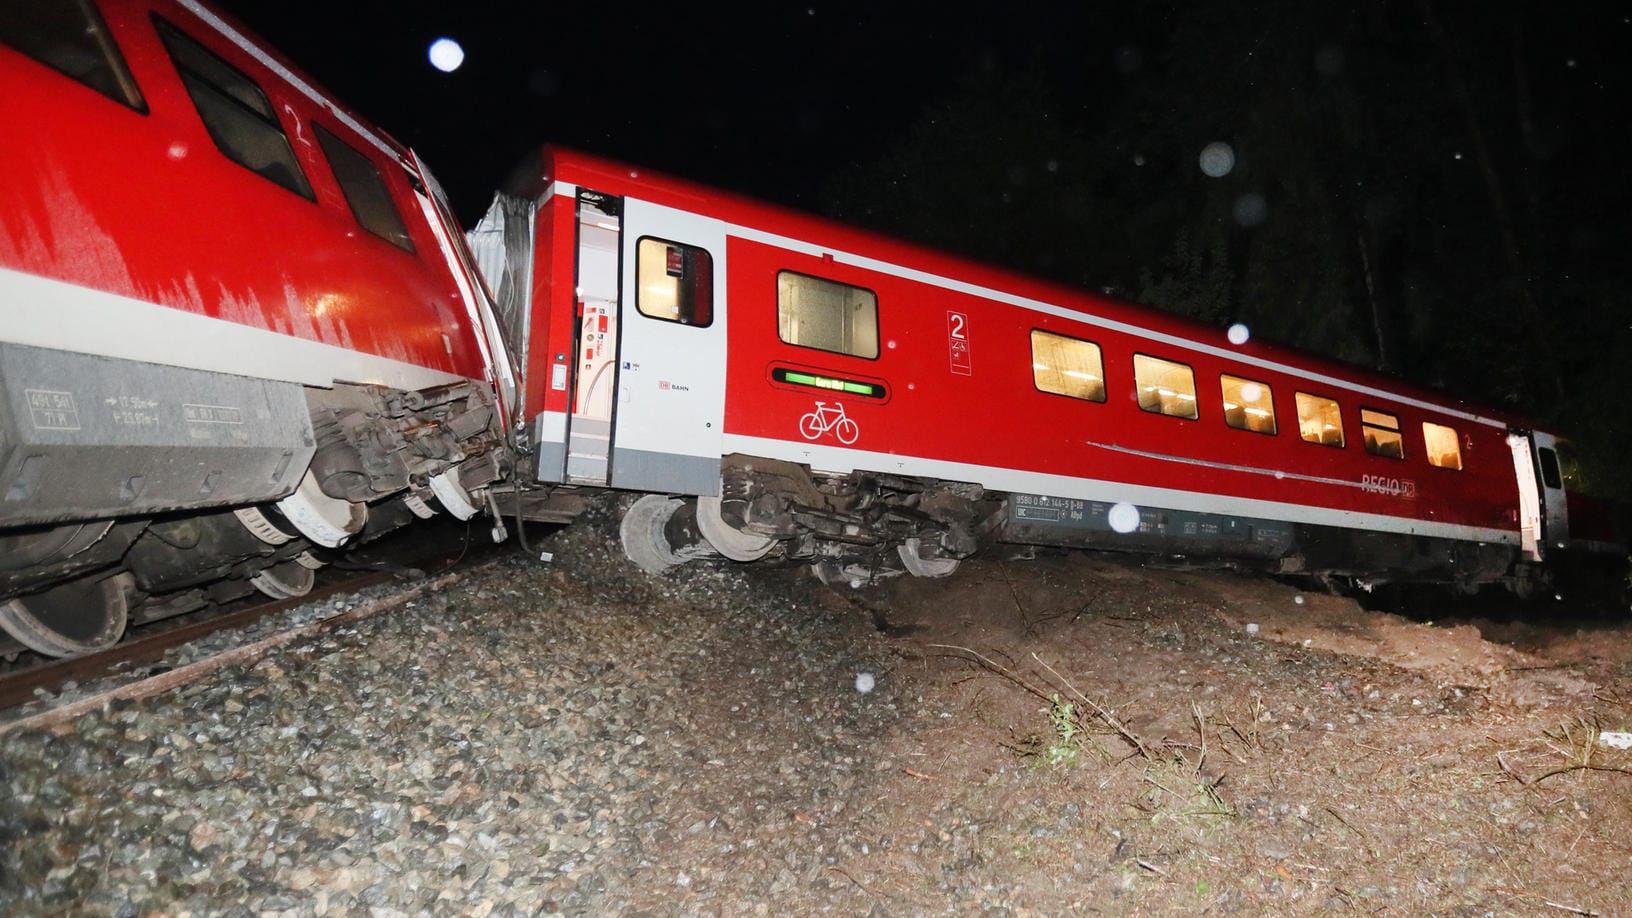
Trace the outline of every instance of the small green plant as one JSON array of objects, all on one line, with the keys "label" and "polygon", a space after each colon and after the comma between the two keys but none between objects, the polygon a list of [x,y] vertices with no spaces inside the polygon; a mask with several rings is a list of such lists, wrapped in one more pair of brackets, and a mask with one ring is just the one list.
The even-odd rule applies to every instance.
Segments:
[{"label": "small green plant", "polygon": [[1056,693],[1051,696],[1048,712],[1053,735],[1052,741],[1042,750],[1039,761],[1043,766],[1053,769],[1076,766],[1082,746],[1082,729],[1078,719],[1075,705]]}]

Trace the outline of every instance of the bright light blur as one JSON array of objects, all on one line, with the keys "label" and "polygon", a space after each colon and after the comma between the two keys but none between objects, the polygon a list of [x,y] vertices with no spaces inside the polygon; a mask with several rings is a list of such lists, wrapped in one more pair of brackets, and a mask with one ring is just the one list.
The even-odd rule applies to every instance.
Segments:
[{"label": "bright light blur", "polygon": [[431,64],[437,69],[446,73],[450,73],[459,68],[464,60],[465,54],[460,44],[452,39],[444,37],[434,40],[429,48],[428,57]]},{"label": "bright light blur", "polygon": [[1127,502],[1119,502],[1111,507],[1107,515],[1107,522],[1114,531],[1124,534],[1133,533],[1140,525],[1140,513],[1137,507]]},{"label": "bright light blur", "polygon": [[1227,332],[1227,336],[1230,343],[1238,346],[1246,343],[1250,336],[1250,332],[1247,326],[1241,323],[1235,323],[1230,326]]}]

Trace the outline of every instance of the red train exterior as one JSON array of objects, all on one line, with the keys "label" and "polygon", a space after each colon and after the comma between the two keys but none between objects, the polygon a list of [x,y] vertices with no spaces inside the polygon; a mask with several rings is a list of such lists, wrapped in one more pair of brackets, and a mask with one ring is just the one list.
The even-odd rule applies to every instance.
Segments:
[{"label": "red train exterior", "polygon": [[[499,472],[493,388],[510,378],[459,232],[429,175],[409,151],[347,111],[286,61],[219,14],[191,0],[16,5],[0,27],[0,113],[9,135],[0,152],[0,364],[5,397],[0,420],[0,541],[13,561],[0,578],[0,625],[45,652],[78,652],[116,638],[130,606],[186,608],[220,598],[222,578],[277,594],[304,591],[319,560],[306,548],[337,545],[437,506],[439,493],[458,504]],[[380,503],[407,494],[408,508]]]},{"label": "red train exterior", "polygon": [[1359,583],[1422,581],[1532,589],[1559,559],[1625,560],[1624,546],[1599,505],[1574,492],[1555,437],[1528,424],[1363,372],[1088,293],[1070,290],[591,156],[546,147],[519,169],[467,245],[434,181],[415,155],[337,103],[275,52],[197,0],[79,0],[25,7],[0,22],[0,116],[13,132],[0,157],[0,630],[46,654],[81,653],[115,641],[128,624],[218,604],[247,594],[302,595],[331,553],[443,509],[467,520],[481,511],[562,522],[591,490],[644,493],[623,518],[624,547],[648,571],[704,555],[808,561],[825,580],[855,583],[892,573],[940,576],[992,543],[1063,545],[1226,560]]},{"label": "red train exterior", "polygon": [[[910,570],[945,572],[984,541],[1004,540],[1262,558],[1281,568],[1376,582],[1399,578],[1523,584],[1545,554],[1562,550],[1619,551],[1618,540],[1580,501],[1540,467],[1553,460],[1554,438],[1520,421],[1349,367],[1258,342],[1231,343],[1224,330],[1013,274],[591,156],[547,148],[519,171],[483,227],[510,240],[510,258],[492,274],[527,367],[522,405],[537,454],[537,480],[714,498],[701,503],[706,531],[736,531],[745,542],[725,553],[751,556],[771,543],[858,576],[879,544],[899,546]],[[854,298],[865,315],[861,342],[799,341],[790,288]],[[1045,390],[1058,376],[1035,348],[1064,339],[1094,347],[1098,400]],[[641,298],[670,283],[695,286],[689,317],[646,309]],[[1151,366],[1190,382],[1164,405],[1147,378]],[[639,549],[657,568],[678,559],[671,536]],[[584,405],[592,374],[616,374],[597,407]],[[1262,393],[1252,407],[1265,420],[1246,423],[1230,392]],[[1109,511],[1118,503],[1138,511],[1133,532],[1117,532]]]}]

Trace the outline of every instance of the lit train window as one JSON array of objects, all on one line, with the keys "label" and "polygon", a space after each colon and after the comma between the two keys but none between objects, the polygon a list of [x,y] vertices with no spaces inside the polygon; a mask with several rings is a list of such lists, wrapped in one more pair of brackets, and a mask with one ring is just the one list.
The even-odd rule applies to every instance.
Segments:
[{"label": "lit train window", "polygon": [[315,200],[312,190],[298,163],[266,93],[247,76],[162,19],[155,18],[155,25],[212,140],[224,155],[260,175],[308,199]]},{"label": "lit train window", "polygon": [[1199,417],[1193,371],[1188,365],[1140,354],[1134,354],[1135,380],[1139,407],[1143,410],[1177,417],[1194,419]]},{"label": "lit train window", "polygon": [[641,314],[652,318],[700,327],[711,325],[713,317],[712,304],[713,283],[711,254],[703,248],[644,236],[637,245],[637,284],[636,307]]},{"label": "lit train window", "polygon": [[1364,444],[1367,453],[1397,459],[1403,459],[1403,438],[1400,429],[1398,417],[1394,414],[1362,408],[1361,415]]},{"label": "lit train window", "polygon": [[1098,344],[1038,330],[1031,330],[1032,363],[1034,383],[1038,390],[1101,403],[1106,400],[1101,351]]},{"label": "lit train window", "polygon": [[0,0],[0,41],[118,102],[145,113],[145,102],[101,16],[88,0],[71,0],[67,2],[41,2],[37,0]]},{"label": "lit train window", "polygon": [[790,344],[876,360],[879,353],[876,295],[871,290],[788,271],[780,271],[777,276],[778,312],[778,333],[781,340]]},{"label": "lit train window", "polygon": [[1277,434],[1271,388],[1267,384],[1222,373],[1221,382],[1226,424],[1231,427],[1271,435]]},{"label": "lit train window", "polygon": [[1422,427],[1426,451],[1430,464],[1437,467],[1458,470],[1463,468],[1460,454],[1460,438],[1455,428],[1423,421]]},{"label": "lit train window", "polygon": [[313,124],[314,132],[333,170],[352,212],[360,225],[375,235],[409,252],[415,252],[406,227],[392,199],[379,169],[366,156],[319,125]]},{"label": "lit train window", "polygon": [[1343,447],[1345,443],[1339,405],[1334,399],[1297,392],[1295,399],[1299,422],[1300,437],[1306,441],[1334,447]]}]

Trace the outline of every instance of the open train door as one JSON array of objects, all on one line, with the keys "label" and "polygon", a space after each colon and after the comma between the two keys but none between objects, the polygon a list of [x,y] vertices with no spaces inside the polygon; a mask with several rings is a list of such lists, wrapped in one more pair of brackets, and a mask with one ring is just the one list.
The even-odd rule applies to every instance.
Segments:
[{"label": "open train door", "polygon": [[605,486],[609,480],[612,429],[618,368],[619,278],[621,255],[621,198],[581,189],[577,197],[574,345],[563,482]]},{"label": "open train door", "polygon": [[726,369],[725,229],[719,221],[633,199],[625,199],[622,224],[623,258],[616,415],[613,428],[610,483],[615,488],[684,495],[715,495],[719,493]]},{"label": "open train door", "polygon": [[1546,545],[1553,549],[1562,549],[1568,547],[1570,539],[1563,477],[1557,451],[1557,438],[1553,435],[1537,431],[1530,434],[1535,453],[1541,488],[1541,503],[1543,522],[1543,537]]}]

